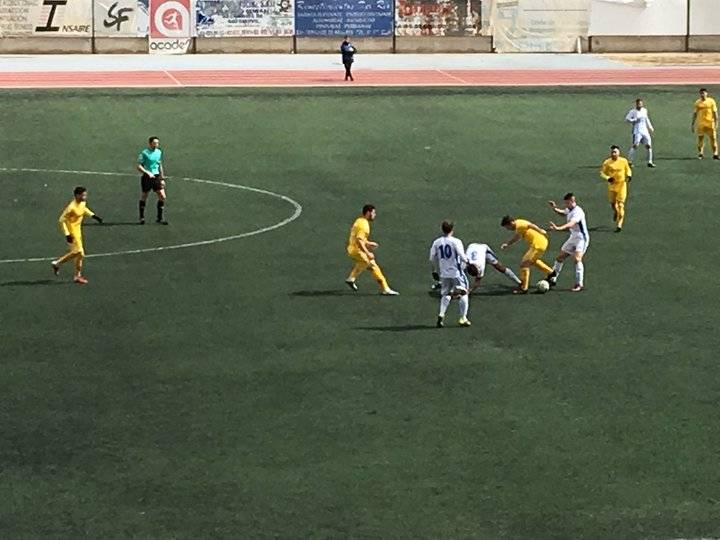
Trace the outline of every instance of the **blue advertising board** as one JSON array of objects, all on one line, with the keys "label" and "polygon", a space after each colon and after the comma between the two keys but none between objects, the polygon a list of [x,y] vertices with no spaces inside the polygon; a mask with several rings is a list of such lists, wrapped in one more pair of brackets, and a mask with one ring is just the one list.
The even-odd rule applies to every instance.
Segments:
[{"label": "blue advertising board", "polygon": [[393,0],[295,0],[295,28],[297,36],[304,36],[327,37],[349,35],[353,37],[382,36],[389,36],[393,35],[394,17],[394,12]]}]

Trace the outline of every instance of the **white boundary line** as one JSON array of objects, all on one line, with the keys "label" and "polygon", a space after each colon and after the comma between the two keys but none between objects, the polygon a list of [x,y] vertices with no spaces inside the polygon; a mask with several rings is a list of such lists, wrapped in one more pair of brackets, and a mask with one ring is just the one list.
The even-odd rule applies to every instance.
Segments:
[{"label": "white boundary line", "polygon": [[175,84],[175,85],[180,87],[184,86],[176,77],[172,75],[172,73],[167,70],[164,71],[164,72]]},{"label": "white boundary line", "polygon": [[435,70],[444,76],[452,79],[464,85],[468,85],[469,83],[461,78],[446,72],[446,71],[439,69]]},{"label": "white boundary line", "polygon": [[[167,177],[173,179],[243,190],[273,197],[289,203],[294,209],[292,215],[278,223],[251,231],[223,237],[186,243],[112,252],[97,253],[86,255],[86,258],[94,258],[174,250],[214,244],[254,236],[277,229],[286,225],[297,219],[302,213],[302,205],[290,197],[267,190],[236,184],[190,177]],[[129,173],[86,171],[79,171],[60,169],[13,168],[0,167],[0,173],[15,172],[31,172],[104,176],[137,176]],[[55,257],[32,257],[30,258],[8,259],[0,260],[0,264],[5,264],[52,261]]]},{"label": "white boundary line", "polygon": [[[367,83],[357,82],[351,87],[369,87],[373,88],[392,87],[398,88],[407,87],[471,87],[475,88],[514,87],[592,87],[615,86],[682,86],[715,85],[720,84],[720,77],[717,81],[708,79],[702,80],[667,81],[659,80],[652,81],[614,82],[606,82],[586,81],[582,82],[520,83],[461,83],[457,82],[427,83]],[[24,90],[28,89],[41,90],[45,89],[52,90],[61,89],[65,90],[82,89],[145,89],[194,88],[336,88],[349,88],[341,83],[286,84],[282,83],[271,84],[251,83],[236,83],[210,84],[184,84],[180,86],[172,84],[160,84],[144,85],[136,84],[120,85],[116,84],[60,85],[0,85],[0,90]]]}]

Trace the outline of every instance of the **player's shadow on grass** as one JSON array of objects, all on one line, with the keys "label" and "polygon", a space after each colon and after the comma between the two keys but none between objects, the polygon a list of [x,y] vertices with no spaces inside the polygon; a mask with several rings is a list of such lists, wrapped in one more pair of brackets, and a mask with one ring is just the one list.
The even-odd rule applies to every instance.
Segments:
[{"label": "player's shadow on grass", "polygon": [[[497,284],[482,284],[479,289],[471,293],[471,297],[496,296],[505,296],[512,295],[513,287]],[[428,296],[436,299],[440,299],[440,293],[436,290],[432,291],[428,291]]]},{"label": "player's shadow on grass", "polygon": [[141,224],[137,221],[127,222],[112,222],[104,221],[102,224],[93,222],[88,222],[82,226],[101,227],[127,226],[138,226]]},{"label": "player's shadow on grass", "polygon": [[357,296],[358,294],[349,290],[335,289],[333,290],[306,290],[296,291],[291,293],[292,296],[307,297],[316,297],[339,296]]},{"label": "player's shadow on grass", "polygon": [[655,158],[655,161],[699,161],[697,157],[685,156],[662,156],[664,157],[659,157]]},{"label": "player's shadow on grass", "polygon": [[43,279],[39,280],[21,280],[4,282],[0,283],[0,286],[4,287],[23,286],[37,286],[60,285],[67,285],[69,282],[52,279]]},{"label": "player's shadow on grass", "polygon": [[356,330],[371,331],[394,332],[407,332],[411,331],[432,330],[436,330],[436,325],[400,325],[398,326],[379,326],[357,327],[353,328]]},{"label": "player's shadow on grass", "polygon": [[615,231],[615,226],[596,226],[594,227],[590,227],[588,228],[589,232],[610,233]]}]

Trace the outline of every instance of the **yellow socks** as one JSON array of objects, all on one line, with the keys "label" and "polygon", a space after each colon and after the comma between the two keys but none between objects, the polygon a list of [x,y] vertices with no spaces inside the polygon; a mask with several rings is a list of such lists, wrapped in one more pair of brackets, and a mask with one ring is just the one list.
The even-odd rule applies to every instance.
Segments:
[{"label": "yellow socks", "polygon": [[64,255],[58,259],[57,258],[56,264],[61,265],[77,255],[77,253],[73,252],[69,252]]},{"label": "yellow socks", "polygon": [[623,203],[619,203],[616,205],[617,219],[617,227],[622,228],[623,226],[625,214],[624,205]]},{"label": "yellow socks", "polygon": [[538,268],[546,274],[548,274],[552,272],[553,271],[551,267],[547,265],[543,260],[537,259],[534,263],[537,268]]},{"label": "yellow socks", "polygon": [[520,286],[522,290],[528,290],[529,286],[530,274],[530,267],[521,267],[520,272],[520,276],[521,284]]},{"label": "yellow socks", "polygon": [[363,262],[357,262],[354,266],[350,273],[350,274],[347,279],[350,280],[355,280],[367,267],[367,263]]},{"label": "yellow socks", "polygon": [[389,288],[387,281],[380,268],[377,264],[371,264],[370,269],[374,278],[378,283],[383,291]]}]

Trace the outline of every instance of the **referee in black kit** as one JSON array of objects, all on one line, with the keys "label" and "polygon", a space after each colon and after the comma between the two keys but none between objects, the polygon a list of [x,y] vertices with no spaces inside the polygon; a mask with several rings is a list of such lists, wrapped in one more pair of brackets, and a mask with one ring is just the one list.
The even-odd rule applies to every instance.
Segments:
[{"label": "referee in black kit", "polygon": [[345,69],[345,81],[349,80],[354,81],[351,71],[353,60],[354,62],[354,54],[356,53],[356,49],[349,40],[349,37],[346,35],[341,45],[340,50],[342,57],[342,61],[344,65]]}]

